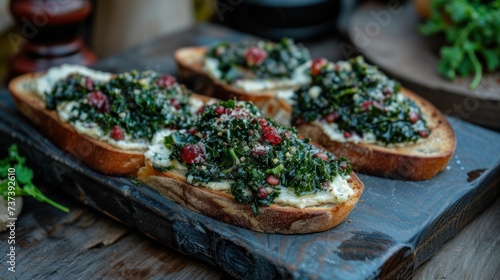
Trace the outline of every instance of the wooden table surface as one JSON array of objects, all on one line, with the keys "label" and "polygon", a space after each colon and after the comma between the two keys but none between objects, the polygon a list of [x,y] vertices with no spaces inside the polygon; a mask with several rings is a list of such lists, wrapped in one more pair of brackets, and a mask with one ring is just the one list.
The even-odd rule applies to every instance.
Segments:
[{"label": "wooden table surface", "polygon": [[[0,279],[37,279],[74,277],[82,278],[135,279],[139,278],[160,279],[170,278],[183,279],[226,279],[231,277],[221,270],[199,260],[191,258],[174,251],[133,229],[128,228],[66,195],[55,192],[57,187],[45,187],[43,191],[72,210],[68,215],[41,203],[26,198],[23,212],[16,225],[17,262],[15,276],[8,271],[3,256],[0,266]],[[433,257],[414,272],[414,279],[500,279],[500,199],[498,199],[477,218],[468,225],[456,236],[442,246]],[[191,38],[193,44],[208,44],[215,38],[224,38],[223,28],[206,25],[198,25],[173,36],[158,39],[121,54],[104,59],[97,66],[102,69],[115,72],[150,69],[160,71],[170,71],[173,67],[171,57],[174,50],[181,46],[176,44],[179,38]],[[339,46],[343,38],[333,37],[304,43],[310,49],[313,57],[322,56],[334,60],[343,58]],[[0,233],[2,256],[6,252],[8,232]],[[233,39],[244,39],[250,37],[243,34],[237,36]]]}]

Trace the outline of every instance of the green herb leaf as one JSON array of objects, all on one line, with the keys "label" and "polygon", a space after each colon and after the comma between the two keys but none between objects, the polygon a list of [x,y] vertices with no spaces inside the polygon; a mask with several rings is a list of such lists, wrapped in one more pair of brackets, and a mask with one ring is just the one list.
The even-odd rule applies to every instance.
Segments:
[{"label": "green herb leaf", "polygon": [[47,203],[55,207],[64,212],[68,213],[69,209],[55,202],[47,197],[31,182],[34,175],[32,170],[28,167],[24,165],[26,160],[24,157],[20,156],[16,145],[11,145],[8,149],[8,157],[0,160],[0,180],[4,181],[0,185],[0,196],[3,196],[5,200],[8,195],[8,184],[10,181],[8,177],[8,169],[12,167],[15,169],[15,196],[30,196],[39,201]]}]

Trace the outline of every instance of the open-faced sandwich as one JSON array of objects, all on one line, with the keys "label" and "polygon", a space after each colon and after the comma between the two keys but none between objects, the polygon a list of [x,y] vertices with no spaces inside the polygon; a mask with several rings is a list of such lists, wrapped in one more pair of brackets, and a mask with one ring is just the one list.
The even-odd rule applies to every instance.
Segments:
[{"label": "open-faced sandwich", "polygon": [[357,202],[363,190],[363,184],[353,172],[347,159],[332,154],[310,144],[308,139],[298,137],[296,130],[280,126],[268,119],[264,118],[258,109],[250,102],[237,102],[233,100],[205,106],[194,124],[189,130],[171,131],[158,131],[146,155],[146,166],[139,170],[138,179],[157,190],[165,196],[190,209],[231,224],[261,232],[293,234],[316,232],[330,229],[343,221]]},{"label": "open-faced sandwich", "polygon": [[285,38],[278,42],[261,41],[252,43],[238,43],[222,42],[209,47],[188,47],[179,49],[175,53],[175,57],[178,67],[178,74],[180,80],[193,86],[193,90],[198,93],[219,98],[224,100],[233,98],[252,101],[259,106],[272,97],[279,95],[285,100],[289,99],[293,94],[293,90],[310,81],[310,77],[307,73],[311,63],[309,53],[305,47],[296,44],[290,39]]},{"label": "open-faced sandwich", "polygon": [[311,67],[312,82],[295,92],[293,105],[292,122],[301,134],[310,138],[338,156],[344,156],[350,159],[354,170],[375,175],[408,180],[421,180],[428,179],[445,169],[455,149],[456,143],[454,132],[444,115],[430,103],[417,95],[401,87],[399,83],[389,78],[375,67],[367,64],[361,56],[348,61],[330,62],[322,58],[314,60]]},{"label": "open-faced sandwich", "polygon": [[142,73],[135,71],[114,75],[75,65],[65,65],[52,68],[45,73],[27,74],[14,79],[9,84],[10,91],[17,108],[29,119],[50,139],[63,149],[76,157],[92,168],[103,173],[116,175],[133,174],[144,164],[144,154],[151,142],[154,133],[160,129],[174,130],[191,127],[195,111],[199,109],[207,99],[203,97],[191,95],[188,90],[171,76],[148,71]]}]

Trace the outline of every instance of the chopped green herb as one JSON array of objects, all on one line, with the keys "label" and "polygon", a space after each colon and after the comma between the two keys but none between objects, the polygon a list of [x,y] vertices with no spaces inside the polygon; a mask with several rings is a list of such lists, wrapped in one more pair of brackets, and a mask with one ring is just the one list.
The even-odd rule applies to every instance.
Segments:
[{"label": "chopped green herb", "polygon": [[340,61],[334,64],[322,59],[314,60],[312,67],[312,83],[296,91],[292,115],[292,123],[297,124],[304,121],[309,122],[318,121],[329,125],[340,133],[346,138],[365,135],[369,134],[374,136],[376,141],[387,144],[413,142],[428,136],[429,131],[420,109],[414,102],[400,93],[401,87],[399,83],[389,78],[374,66],[368,65],[361,56],[347,61]]},{"label": "chopped green herb", "polygon": [[447,44],[441,47],[440,52],[441,57],[438,66],[438,72],[446,78],[452,80],[459,76],[466,76],[474,74],[474,78],[470,85],[470,89],[476,89],[482,79],[483,65],[485,65],[488,71],[494,71],[500,68],[500,0],[487,1],[477,0],[455,0],[451,1],[443,0],[433,0],[431,3],[431,15],[428,21],[420,27],[420,31],[425,35],[444,34]]},{"label": "chopped green herb", "polygon": [[[190,127],[194,118],[189,101],[190,91],[183,86],[175,82],[175,78],[168,75],[161,75],[152,71],[140,72],[133,71],[116,76],[107,82],[100,83],[78,73],[69,75],[66,79],[58,82],[51,92],[46,93],[46,107],[52,111],[72,101],[77,102],[72,108],[70,122],[74,123],[78,122],[84,124],[95,123],[108,135],[118,141],[124,138],[121,128],[134,139],[145,139],[150,140],[156,131],[165,128],[183,128]],[[115,127],[119,127],[119,132],[115,131]]]},{"label": "chopped green herb", "polygon": [[187,174],[188,182],[197,185],[213,182],[229,182],[231,193],[239,203],[252,203],[253,211],[258,214],[259,206],[270,205],[280,193],[280,185],[292,190],[299,196],[324,190],[324,186],[339,175],[343,177],[350,175],[351,168],[346,158],[337,158],[332,154],[310,145],[307,139],[299,139],[296,130],[277,125],[272,120],[266,119],[252,103],[231,101],[207,106],[194,125],[198,132],[195,136],[187,136],[180,132],[175,132],[165,138],[165,146],[173,152],[169,155],[171,160],[176,160],[187,165]]},{"label": "chopped green herb", "polygon": [[33,176],[33,172],[29,167],[25,166],[25,158],[19,155],[18,150],[16,145],[11,145],[8,149],[8,157],[0,159],[0,182],[0,196],[7,200],[9,189],[8,183],[13,180],[8,179],[10,167],[15,169],[15,191],[14,189],[15,196],[30,196],[39,201],[47,203],[68,214],[69,209],[59,204],[45,196],[32,182]]}]

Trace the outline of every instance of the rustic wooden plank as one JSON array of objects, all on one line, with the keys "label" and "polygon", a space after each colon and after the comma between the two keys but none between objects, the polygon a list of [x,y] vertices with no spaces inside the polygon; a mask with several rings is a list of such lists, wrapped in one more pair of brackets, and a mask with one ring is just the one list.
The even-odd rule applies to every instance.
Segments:
[{"label": "rustic wooden plank", "polygon": [[443,245],[436,253],[435,255],[414,272],[414,279],[418,280],[431,279],[498,279],[500,272],[500,199],[498,199],[487,210],[463,229],[459,235]]},{"label": "rustic wooden plank", "polygon": [[[127,227],[68,197],[44,189],[47,194],[61,203],[68,206],[72,211],[68,214],[63,213],[46,204],[42,204],[32,199],[26,199],[24,209],[16,224],[16,266],[15,279],[59,279],[66,278],[70,279],[76,276],[80,279],[100,278],[113,279],[164,279],[168,277],[183,279],[219,279],[226,276],[223,272],[205,263],[182,255],[148,238],[136,231]],[[12,273],[7,271],[2,263],[0,271],[0,279],[11,278]],[[8,232],[2,232],[0,236],[0,240],[7,240]],[[6,247],[1,245],[3,255]]]}]

